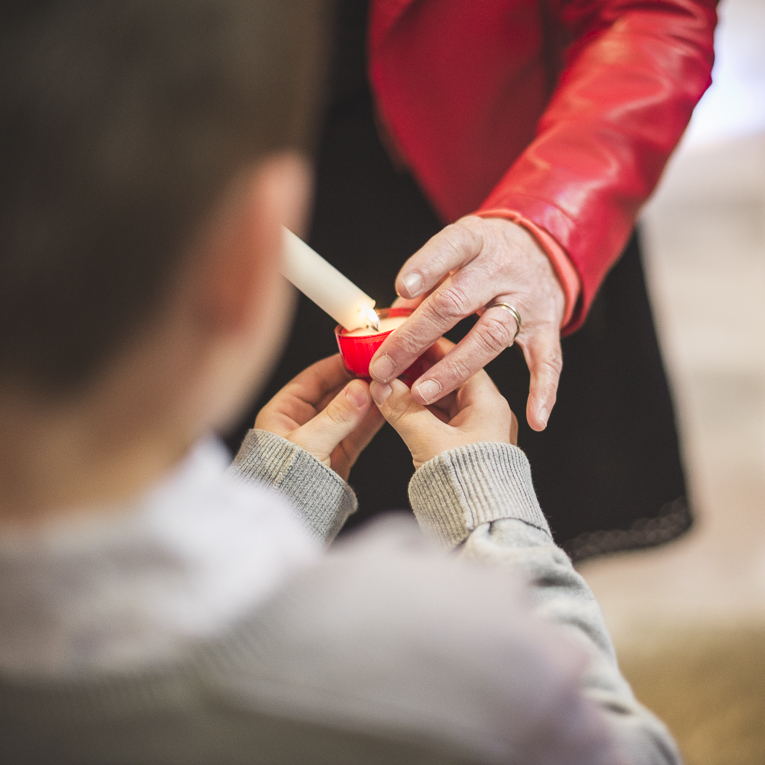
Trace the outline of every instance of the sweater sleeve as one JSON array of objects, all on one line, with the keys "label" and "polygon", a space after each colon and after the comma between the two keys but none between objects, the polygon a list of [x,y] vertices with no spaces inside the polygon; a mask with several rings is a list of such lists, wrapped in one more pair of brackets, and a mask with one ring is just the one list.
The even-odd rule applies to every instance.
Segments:
[{"label": "sweater sleeve", "polygon": [[410,501],[423,531],[444,546],[456,549],[461,557],[511,569],[528,581],[535,609],[542,617],[559,625],[590,656],[589,667],[583,679],[582,693],[601,709],[616,740],[630,763],[680,763],[680,758],[672,738],[660,721],[636,701],[628,684],[619,671],[613,647],[601,612],[593,593],[562,550],[556,546],[533,489],[529,464],[523,452],[508,444],[486,443],[471,445],[444,453],[422,466],[415,474],[409,486]]},{"label": "sweater sleeve", "polygon": [[237,477],[270,485],[287,497],[307,524],[313,535],[320,541],[328,543],[333,540],[351,513],[357,509],[357,501],[354,492],[344,480],[302,448],[281,437],[266,431],[253,429],[247,434],[231,468],[231,472]]}]

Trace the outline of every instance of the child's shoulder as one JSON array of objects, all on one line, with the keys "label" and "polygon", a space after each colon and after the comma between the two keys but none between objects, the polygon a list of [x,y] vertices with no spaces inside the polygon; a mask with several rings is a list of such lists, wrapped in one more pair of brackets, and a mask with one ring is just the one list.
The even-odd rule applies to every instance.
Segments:
[{"label": "child's shoulder", "polygon": [[[402,515],[386,515],[334,546],[324,557],[290,575],[244,628],[247,639],[237,639],[237,671],[228,664],[226,683],[233,683],[243,703],[296,712],[308,719],[336,719],[352,726],[373,720],[399,730],[414,729],[439,738],[459,729],[477,740],[489,733],[495,719],[524,721],[540,712],[526,708],[529,697],[555,698],[571,678],[549,656],[559,649],[564,655],[569,648],[532,615],[519,582],[506,571],[475,565],[445,553],[424,539],[413,519]],[[485,702],[494,704],[499,717],[478,719],[476,711]]]}]

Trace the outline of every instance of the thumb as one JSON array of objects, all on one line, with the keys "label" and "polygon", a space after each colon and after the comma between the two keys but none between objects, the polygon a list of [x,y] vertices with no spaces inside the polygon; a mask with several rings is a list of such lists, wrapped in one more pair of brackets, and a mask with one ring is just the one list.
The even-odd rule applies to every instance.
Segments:
[{"label": "thumb", "polygon": [[330,455],[341,442],[355,431],[362,422],[370,408],[372,401],[367,384],[359,380],[353,380],[340,391],[321,412],[291,434],[289,440],[306,450],[326,465],[331,466]]},{"label": "thumb", "polygon": [[387,422],[406,440],[407,434],[421,420],[427,420],[433,416],[425,407],[414,400],[408,387],[401,381],[396,378],[387,383],[380,383],[373,381],[370,386],[371,394]]},{"label": "thumb", "polygon": [[419,467],[438,453],[437,446],[441,428],[445,427],[437,417],[424,406],[414,400],[408,387],[397,378],[385,384],[373,382],[370,387],[371,393],[383,416],[402,438],[411,452],[415,467]]}]

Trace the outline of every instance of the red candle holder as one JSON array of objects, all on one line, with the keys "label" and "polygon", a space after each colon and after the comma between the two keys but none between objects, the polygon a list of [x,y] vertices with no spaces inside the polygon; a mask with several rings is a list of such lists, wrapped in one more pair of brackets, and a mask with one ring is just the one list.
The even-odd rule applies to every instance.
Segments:
[{"label": "red candle holder", "polygon": [[[339,349],[345,368],[350,374],[367,381],[372,381],[369,372],[369,365],[372,358],[384,341],[395,329],[375,334],[371,329],[369,335],[349,335],[347,330],[338,325],[335,329],[335,333]],[[424,373],[425,369],[421,356],[409,368],[398,376],[409,387]],[[391,318],[402,316],[409,317],[413,310],[405,308],[388,308],[375,311],[380,319]]]}]

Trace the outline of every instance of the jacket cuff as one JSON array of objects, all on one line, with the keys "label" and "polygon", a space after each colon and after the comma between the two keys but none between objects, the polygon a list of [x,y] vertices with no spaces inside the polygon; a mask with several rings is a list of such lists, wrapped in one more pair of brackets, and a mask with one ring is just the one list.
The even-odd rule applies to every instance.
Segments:
[{"label": "jacket cuff", "polygon": [[476,443],[442,453],[419,468],[409,483],[410,502],[423,532],[451,549],[464,541],[470,533],[483,524],[504,519],[517,519],[550,533],[548,524],[539,506],[532,483],[529,463],[524,453],[514,445],[498,443]]},{"label": "jacket cuff", "polygon": [[482,209],[474,213],[477,217],[488,218],[503,218],[511,221],[521,226],[530,233],[549,258],[564,292],[566,303],[564,315],[561,325],[561,332],[565,334],[574,314],[581,292],[581,281],[578,273],[563,247],[557,242],[551,234],[517,211],[500,208]]},{"label": "jacket cuff", "polygon": [[253,429],[249,431],[232,465],[231,472],[238,477],[265,483],[276,488],[291,501],[307,523],[314,536],[325,542],[332,541],[344,524],[350,514],[357,510],[357,499],[349,485],[333,471],[302,448],[281,437],[266,431]]}]

